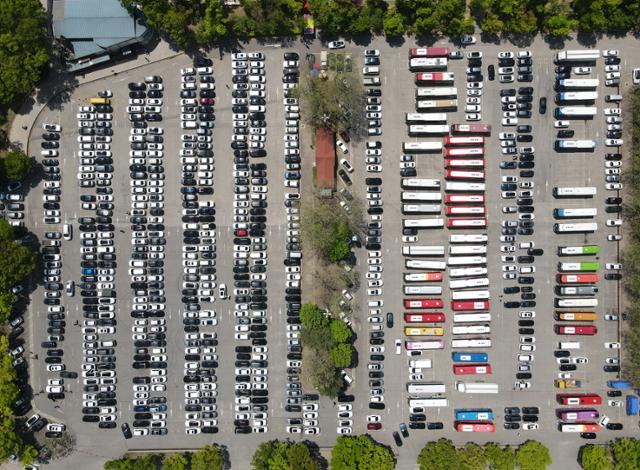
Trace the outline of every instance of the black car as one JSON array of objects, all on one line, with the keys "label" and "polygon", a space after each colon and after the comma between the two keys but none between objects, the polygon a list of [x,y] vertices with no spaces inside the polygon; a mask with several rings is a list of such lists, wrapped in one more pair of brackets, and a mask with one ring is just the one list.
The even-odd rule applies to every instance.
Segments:
[{"label": "black car", "polygon": [[389,328],[393,328],[394,324],[394,316],[392,312],[388,312],[386,316],[387,327]]},{"label": "black car", "polygon": [[518,407],[505,407],[504,410],[505,415],[508,414],[520,414],[520,408]]},{"label": "black car", "polygon": [[573,371],[577,370],[577,366],[574,364],[562,364],[559,366],[559,370],[562,371]]},{"label": "black car", "polygon": [[609,430],[622,430],[623,428],[623,424],[621,423],[607,423],[606,428]]},{"label": "black car", "polygon": [[522,416],[518,414],[509,414],[504,416],[504,418],[506,422],[518,422],[522,421]]},{"label": "black car", "polygon": [[488,78],[491,82],[492,81],[495,79],[495,68],[493,64],[490,64],[488,67]]},{"label": "black car", "polygon": [[580,433],[580,437],[584,439],[596,439],[597,437],[596,433],[590,433],[586,432],[588,433]]},{"label": "black car", "polygon": [[398,432],[394,431],[392,434],[394,440],[397,446],[400,447],[403,445],[403,442]]},{"label": "black car", "polygon": [[604,372],[618,372],[620,371],[620,367],[617,365],[605,365],[603,368]]},{"label": "black car", "polygon": [[516,422],[505,422],[504,424],[504,428],[510,430],[515,430],[520,429],[520,424]]},{"label": "black car", "polygon": [[521,302],[515,301],[507,301],[509,302],[504,302],[504,307],[507,308],[518,308],[521,306]]},{"label": "black car", "polygon": [[565,357],[569,357],[570,355],[570,351],[564,350],[557,350],[555,351],[554,352],[554,357],[558,358]]}]

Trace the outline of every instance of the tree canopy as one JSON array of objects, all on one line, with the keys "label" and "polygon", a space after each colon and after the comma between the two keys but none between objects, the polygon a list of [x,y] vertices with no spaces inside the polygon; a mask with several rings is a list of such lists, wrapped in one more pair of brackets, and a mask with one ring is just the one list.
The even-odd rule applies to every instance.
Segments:
[{"label": "tree canopy", "polygon": [[582,447],[581,452],[581,465],[584,470],[610,470],[614,467],[612,465],[610,451],[608,446],[600,445],[590,445],[592,444]]},{"label": "tree canopy", "polygon": [[516,461],[521,470],[545,470],[552,462],[550,454],[547,448],[539,442],[535,441],[529,440],[519,446],[516,452]]},{"label": "tree canopy", "polygon": [[6,182],[15,182],[23,180],[32,168],[32,161],[22,150],[9,150],[0,162],[1,165],[0,170],[0,180]]},{"label": "tree canopy", "polygon": [[190,469],[193,470],[223,470],[224,466],[224,457],[221,448],[217,446],[206,445],[205,447],[191,454]]},{"label": "tree canopy", "polygon": [[331,459],[331,470],[392,470],[395,466],[394,456],[390,449],[376,442],[368,435],[361,435],[357,436],[339,436],[332,450]]},{"label": "tree canopy", "polygon": [[255,470],[320,470],[320,464],[312,454],[306,443],[302,442],[295,443],[288,441],[282,441],[275,440],[264,442],[259,445],[254,454],[252,459],[251,464]]}]

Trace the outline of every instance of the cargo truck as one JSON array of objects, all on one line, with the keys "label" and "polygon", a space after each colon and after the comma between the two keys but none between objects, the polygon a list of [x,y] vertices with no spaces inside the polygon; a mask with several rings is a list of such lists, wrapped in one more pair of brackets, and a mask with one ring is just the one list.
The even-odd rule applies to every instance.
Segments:
[{"label": "cargo truck", "polygon": [[557,379],[554,381],[555,387],[563,389],[575,388],[579,388],[583,385],[582,384],[581,380],[567,379]]},{"label": "cargo truck", "polygon": [[638,397],[634,395],[628,395],[626,398],[626,414],[629,416],[634,416],[638,415],[638,408],[639,406],[638,401]]}]

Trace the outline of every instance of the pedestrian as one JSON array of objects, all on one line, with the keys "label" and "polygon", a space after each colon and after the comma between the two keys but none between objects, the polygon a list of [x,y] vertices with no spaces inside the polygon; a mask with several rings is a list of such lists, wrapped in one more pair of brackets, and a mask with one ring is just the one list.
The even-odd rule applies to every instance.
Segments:
[{"label": "pedestrian", "polygon": [[226,88],[229,89],[229,85],[227,84],[225,84]]},{"label": "pedestrian", "polygon": [[24,125],[23,124],[22,129],[27,130],[28,128],[28,126]]},{"label": "pedestrian", "polygon": [[125,233],[125,231],[121,229],[119,230],[121,233]]}]

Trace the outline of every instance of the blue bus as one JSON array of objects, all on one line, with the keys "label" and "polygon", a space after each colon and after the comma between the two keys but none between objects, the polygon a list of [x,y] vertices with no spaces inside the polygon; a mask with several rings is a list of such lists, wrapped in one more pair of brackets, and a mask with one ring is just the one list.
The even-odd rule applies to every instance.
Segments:
[{"label": "blue bus", "polygon": [[488,363],[488,354],[484,353],[464,353],[456,352],[452,354],[452,360],[455,362],[460,362],[481,363]]},{"label": "blue bus", "polygon": [[491,409],[455,409],[455,421],[492,421],[494,418],[493,413]]}]

